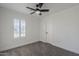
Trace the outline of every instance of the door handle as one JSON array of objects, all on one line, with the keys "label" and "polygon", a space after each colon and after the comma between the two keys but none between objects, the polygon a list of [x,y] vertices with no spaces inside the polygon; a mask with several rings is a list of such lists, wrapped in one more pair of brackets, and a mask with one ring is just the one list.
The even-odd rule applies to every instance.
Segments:
[{"label": "door handle", "polygon": [[48,34],[48,32],[45,33]]}]

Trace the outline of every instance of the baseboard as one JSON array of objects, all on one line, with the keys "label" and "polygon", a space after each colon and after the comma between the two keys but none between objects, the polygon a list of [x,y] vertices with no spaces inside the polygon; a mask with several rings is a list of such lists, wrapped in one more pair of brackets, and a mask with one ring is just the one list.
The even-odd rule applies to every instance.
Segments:
[{"label": "baseboard", "polygon": [[0,50],[0,52],[5,52],[5,51],[17,48],[27,45],[37,42],[43,42],[41,41],[36,41],[32,42],[29,42],[24,44],[13,46],[15,47],[11,47],[6,49]]},{"label": "baseboard", "polygon": [[79,53],[66,48],[64,48],[60,46],[50,42],[46,42],[48,43],[59,48],[64,49],[64,50],[69,51],[76,54],[79,54]]}]

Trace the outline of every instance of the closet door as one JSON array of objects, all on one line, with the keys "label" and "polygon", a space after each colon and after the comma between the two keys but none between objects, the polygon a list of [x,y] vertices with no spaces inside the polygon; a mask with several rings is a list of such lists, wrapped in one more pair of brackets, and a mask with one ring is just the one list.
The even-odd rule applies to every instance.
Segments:
[{"label": "closet door", "polygon": [[53,40],[53,23],[51,19],[47,19],[46,22],[46,33],[45,31],[46,35],[46,41],[48,42],[52,42]]},{"label": "closet door", "polygon": [[41,40],[45,42],[48,42],[52,41],[53,37],[53,25],[52,20],[51,20],[47,18],[46,18],[42,20],[41,23]]},{"label": "closet door", "polygon": [[46,19],[42,19],[41,21],[41,25],[40,36],[40,41],[47,42],[47,34],[48,36],[47,29],[47,23]]}]

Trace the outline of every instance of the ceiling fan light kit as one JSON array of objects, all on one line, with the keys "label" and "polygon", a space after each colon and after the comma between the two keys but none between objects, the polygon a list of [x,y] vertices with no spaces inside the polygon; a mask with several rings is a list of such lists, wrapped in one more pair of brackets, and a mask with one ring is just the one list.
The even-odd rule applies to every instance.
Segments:
[{"label": "ceiling fan light kit", "polygon": [[40,14],[40,11],[36,11],[36,14]]}]

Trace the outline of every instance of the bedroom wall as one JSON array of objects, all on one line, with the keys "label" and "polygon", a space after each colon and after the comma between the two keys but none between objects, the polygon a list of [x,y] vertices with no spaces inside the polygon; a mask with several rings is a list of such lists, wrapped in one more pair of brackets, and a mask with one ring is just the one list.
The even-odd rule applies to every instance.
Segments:
[{"label": "bedroom wall", "polygon": [[[77,7],[73,7],[63,11],[53,14],[53,13],[48,16],[44,17],[41,21],[41,25],[40,23],[41,27],[40,40],[50,43],[53,45],[57,46],[61,48],[63,48],[67,50],[70,50],[71,51],[79,54],[79,45],[78,47],[79,43],[79,6],[75,6]],[[48,33],[46,37],[46,35],[45,31],[46,32],[47,30]]]},{"label": "bedroom wall", "polygon": [[[28,44],[34,42],[38,41],[39,39],[40,41],[40,36],[39,31],[40,33],[39,27],[40,29],[39,25],[40,27],[39,23],[40,23],[39,19],[30,15],[26,15],[19,13],[15,11],[4,8],[0,8],[0,51],[1,51],[13,48],[18,47],[22,45]],[[15,39],[14,36],[14,31],[13,20],[16,19],[25,20],[26,24],[26,37],[22,38]]]}]

